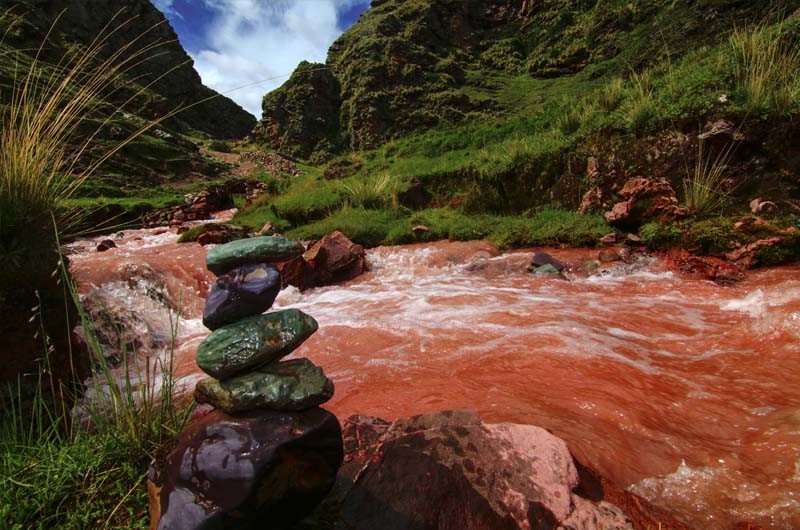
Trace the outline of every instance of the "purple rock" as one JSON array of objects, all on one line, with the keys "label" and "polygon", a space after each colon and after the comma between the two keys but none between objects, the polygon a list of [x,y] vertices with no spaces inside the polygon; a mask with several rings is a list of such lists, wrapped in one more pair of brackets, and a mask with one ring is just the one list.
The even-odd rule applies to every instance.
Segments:
[{"label": "purple rock", "polygon": [[215,411],[190,424],[178,437],[175,450],[168,455],[160,470],[151,465],[148,488],[151,492],[152,527],[161,530],[203,530],[235,528],[283,528],[306,516],[326,495],[334,483],[337,471],[343,460],[341,428],[335,416],[324,409],[315,408],[300,413],[261,411],[235,416]]},{"label": "purple rock", "polygon": [[273,265],[263,263],[239,266],[220,276],[212,287],[207,298],[203,318],[203,322],[206,327],[213,330],[251,316],[259,315],[271,307],[281,287],[281,276],[279,272]]}]

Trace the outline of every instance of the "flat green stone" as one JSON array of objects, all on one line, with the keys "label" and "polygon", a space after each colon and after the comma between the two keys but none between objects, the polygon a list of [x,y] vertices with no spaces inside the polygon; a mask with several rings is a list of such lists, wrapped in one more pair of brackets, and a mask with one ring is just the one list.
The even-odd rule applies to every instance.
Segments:
[{"label": "flat green stone", "polygon": [[550,264],[545,264],[545,265],[538,267],[534,270],[534,275],[559,275],[560,271],[554,266]]},{"label": "flat green stone", "polygon": [[273,363],[249,373],[221,381],[210,378],[200,381],[195,388],[195,398],[198,403],[207,403],[228,413],[242,412],[254,409],[266,409],[284,411],[302,411],[318,406],[326,402],[332,397],[334,390],[333,382],[325,376],[323,370],[306,359],[297,359],[289,361]]},{"label": "flat green stone", "polygon": [[218,379],[224,379],[253,367],[263,365],[277,360],[292,352],[318,329],[318,324],[312,317],[296,309],[289,309],[251,317],[215,330],[200,344],[197,354],[197,364],[204,372]]},{"label": "flat green stone", "polygon": [[206,258],[206,264],[208,269],[217,275],[221,275],[238,266],[255,263],[274,263],[288,260],[305,252],[301,242],[280,237],[255,237],[235,241],[215,247],[208,252]]}]

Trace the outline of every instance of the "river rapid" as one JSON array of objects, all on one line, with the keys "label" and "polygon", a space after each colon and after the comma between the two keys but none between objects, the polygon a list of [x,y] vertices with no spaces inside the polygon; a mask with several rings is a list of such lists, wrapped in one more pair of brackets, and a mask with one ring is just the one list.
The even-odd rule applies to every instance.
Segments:
[{"label": "river rapid", "polygon": [[[741,520],[780,530],[800,527],[800,265],[753,271],[742,283],[726,288],[704,280],[683,278],[667,270],[656,260],[644,260],[585,277],[577,275],[568,280],[528,274],[529,251],[497,255],[487,243],[443,243],[379,248],[367,251],[371,271],[347,284],[299,292],[291,287],[280,294],[274,308],[296,307],[316,317],[321,327],[293,356],[304,356],[321,366],[336,385],[335,396],[326,406],[342,419],[357,412],[387,419],[445,409],[477,409],[486,421],[541,425],[566,440],[574,454],[619,484],[655,502],[699,529],[728,529]],[[193,243],[179,245],[173,231],[158,229],[126,231],[116,235],[117,248],[101,253],[94,250],[99,238],[71,244],[71,267],[83,295],[101,299],[110,312],[125,313],[140,337],[136,345],[140,358],[165,356],[170,344],[171,323],[179,316],[174,366],[185,390],[201,377],[193,356],[206,331],[200,321],[204,299],[215,277],[204,268],[205,248]],[[596,250],[550,250],[552,256],[574,264],[596,255]]]}]

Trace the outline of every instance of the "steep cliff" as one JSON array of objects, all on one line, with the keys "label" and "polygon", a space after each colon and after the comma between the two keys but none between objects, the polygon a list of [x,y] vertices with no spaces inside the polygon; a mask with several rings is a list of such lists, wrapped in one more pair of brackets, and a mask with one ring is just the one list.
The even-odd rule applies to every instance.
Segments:
[{"label": "steep cliff", "polygon": [[[139,107],[134,111],[144,118],[159,117],[180,107],[188,107],[168,123],[180,132],[200,131],[216,138],[240,138],[249,134],[255,124],[253,117],[234,102],[204,86],[190,58],[179,42],[176,34],[163,15],[147,0],[0,0],[0,10],[8,9],[20,16],[21,22],[5,39],[5,43],[18,49],[37,50],[49,31],[48,45],[43,51],[43,59],[58,64],[65,52],[90,45],[100,34],[108,35],[102,52],[110,54],[131,43],[132,51],[153,48],[143,56],[143,61],[130,70],[129,77],[136,80],[136,85],[148,87],[147,97],[138,98]],[[119,100],[128,95],[123,92],[113,99]]]},{"label": "steep cliff", "polygon": [[[769,14],[798,8],[799,2],[752,2],[748,0],[650,0],[618,1],[584,0],[489,0],[475,3],[458,0],[375,0],[361,18],[331,46],[326,63],[332,77],[324,93],[313,88],[320,75],[304,77],[300,68],[288,83],[265,97],[262,123],[256,139],[278,149],[301,156],[333,154],[346,147],[354,149],[371,148],[414,132],[471,120],[502,119],[518,113],[519,97],[531,99],[523,78],[560,79],[586,71],[588,81],[635,72],[655,62],[679,58],[689,50],[722,41],[734,26],[744,26],[761,20]],[[340,99],[339,111],[326,119],[324,143],[308,113]],[[333,93],[337,80],[341,92]]]}]

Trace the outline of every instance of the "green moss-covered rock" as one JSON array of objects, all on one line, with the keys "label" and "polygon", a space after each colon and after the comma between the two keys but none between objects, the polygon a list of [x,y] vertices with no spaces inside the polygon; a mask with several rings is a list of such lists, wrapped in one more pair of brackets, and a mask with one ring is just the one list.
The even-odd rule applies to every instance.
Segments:
[{"label": "green moss-covered rock", "polygon": [[312,317],[296,309],[290,309],[251,317],[218,329],[210,334],[199,346],[197,356],[197,364],[205,373],[222,380],[253,367],[263,365],[277,360],[292,352],[318,329],[318,324]]},{"label": "green moss-covered rock", "polygon": [[195,388],[195,398],[198,403],[207,403],[228,413],[233,413],[256,409],[265,409],[287,411],[300,411],[310,409],[328,401],[332,397],[334,390],[333,382],[325,376],[322,369],[316,366],[307,359],[296,359],[291,361],[273,363],[256,371],[222,381],[210,378],[200,381]]},{"label": "green moss-covered rock", "polygon": [[254,238],[242,239],[218,246],[209,251],[206,258],[206,265],[209,270],[218,275],[223,274],[238,266],[254,263],[274,263],[289,260],[303,253],[305,249],[300,242],[280,237],[256,237]]},{"label": "green moss-covered rock", "polygon": [[552,264],[546,264],[536,268],[533,272],[534,275],[559,275],[560,271]]}]

